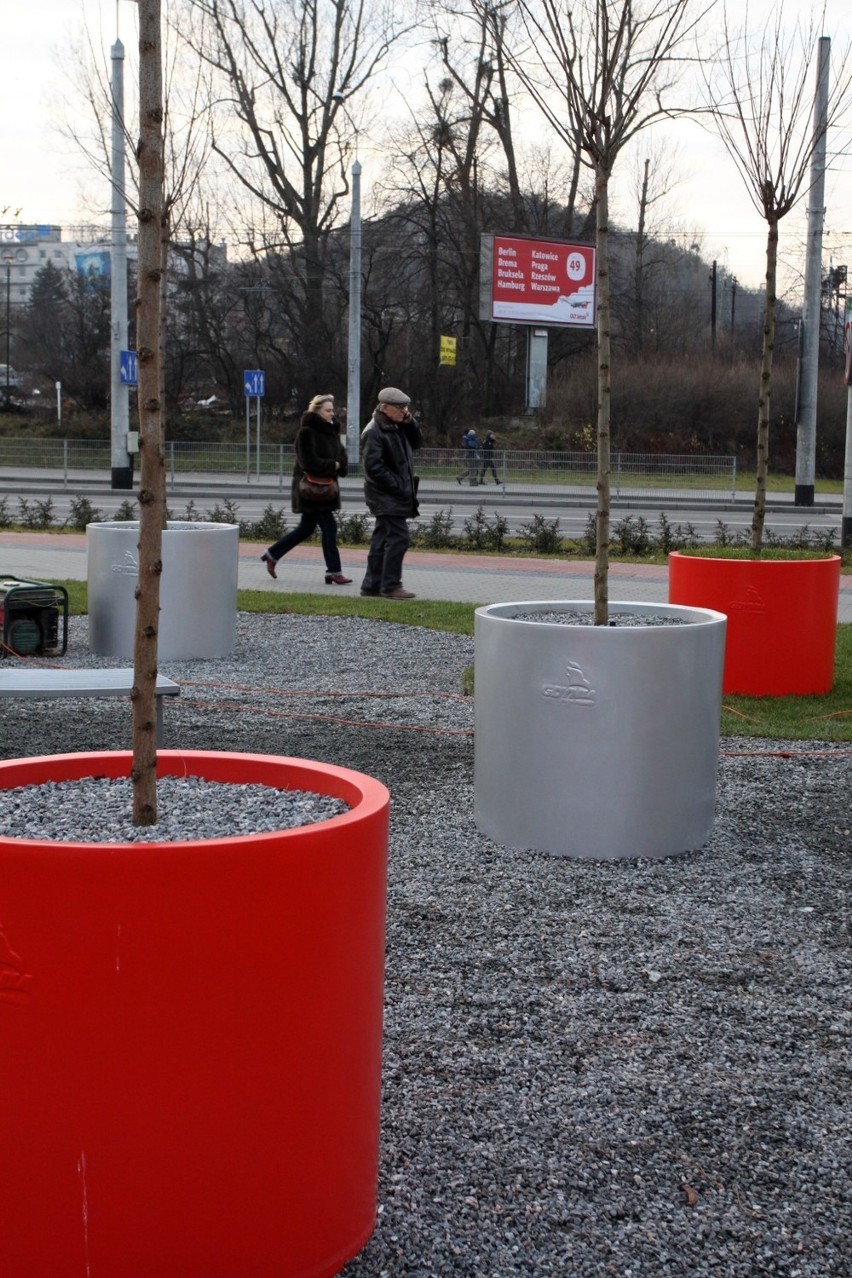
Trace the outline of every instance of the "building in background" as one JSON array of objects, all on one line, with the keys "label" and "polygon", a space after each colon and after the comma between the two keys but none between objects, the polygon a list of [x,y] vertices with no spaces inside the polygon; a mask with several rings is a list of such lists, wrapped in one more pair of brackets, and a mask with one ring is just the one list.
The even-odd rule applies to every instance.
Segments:
[{"label": "building in background", "polygon": [[29,299],[31,287],[37,273],[50,262],[60,270],[68,265],[65,250],[62,244],[62,228],[54,225],[0,225],[0,262],[9,269],[8,281],[9,301],[11,306],[26,304]]},{"label": "building in background", "polygon": [[[29,303],[32,286],[38,272],[50,262],[59,270],[67,269],[88,276],[110,278],[110,237],[101,226],[77,226],[69,228],[41,224],[37,225],[0,225],[0,265],[9,267],[9,302],[12,307]],[[136,238],[128,236],[127,258],[136,260]]]}]

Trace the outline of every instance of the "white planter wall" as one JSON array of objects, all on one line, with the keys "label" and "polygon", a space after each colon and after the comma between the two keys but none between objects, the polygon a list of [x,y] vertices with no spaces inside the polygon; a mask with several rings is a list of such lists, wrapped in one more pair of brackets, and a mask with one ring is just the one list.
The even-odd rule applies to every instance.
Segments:
[{"label": "white planter wall", "polygon": [[[158,651],[160,661],[230,656],[235,646],[239,537],[238,525],[170,520],[163,534],[163,569],[160,586],[160,627]],[[133,659],[139,531],[139,521],[115,521],[87,525],[89,645],[95,655]]]},{"label": "white planter wall", "polygon": [[590,602],[561,600],[496,604],[477,610],[475,621],[475,817],[478,829],[502,845],[594,859],[665,856],[700,847],[711,833],[715,806],[726,617],[709,609],[638,603],[610,603],[610,613],[665,614],[687,621],[688,625],[601,627],[515,620],[518,612],[592,611]]}]

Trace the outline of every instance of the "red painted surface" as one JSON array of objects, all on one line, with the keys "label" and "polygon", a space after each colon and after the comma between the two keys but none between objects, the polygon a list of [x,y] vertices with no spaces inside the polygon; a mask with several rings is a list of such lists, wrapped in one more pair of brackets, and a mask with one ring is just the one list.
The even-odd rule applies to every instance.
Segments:
[{"label": "red painted surface", "polygon": [[[61,844],[0,837],[0,1275],[17,1278],[318,1278],[335,1274],[364,1244],[374,1228],[378,1162],[388,797],[382,784],[352,771],[295,759],[163,750],[158,770],[232,782],[256,782],[335,795],[351,804],[344,816],[295,830],[203,842],[119,845]],[[130,755],[106,752],[0,763],[2,787],[91,775],[127,775]]]},{"label": "red painted surface", "polygon": [[675,553],[669,556],[669,602],[714,608],[728,616],[723,692],[759,696],[822,694],[832,690],[840,577],[840,556],[816,560],[743,560],[706,558]]}]

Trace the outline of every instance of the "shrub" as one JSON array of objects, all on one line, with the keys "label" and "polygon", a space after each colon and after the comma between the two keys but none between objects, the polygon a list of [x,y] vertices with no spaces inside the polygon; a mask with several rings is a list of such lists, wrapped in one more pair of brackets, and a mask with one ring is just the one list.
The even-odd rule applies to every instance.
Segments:
[{"label": "shrub", "polygon": [[652,544],[648,529],[647,521],[641,516],[637,519],[630,515],[615,524],[612,541],[624,555],[646,556],[652,551]]},{"label": "shrub", "polygon": [[521,525],[519,529],[520,538],[525,547],[537,553],[544,554],[558,554],[563,548],[564,543],[559,531],[559,519],[548,522],[541,513],[534,514],[532,523]]},{"label": "shrub", "polygon": [[585,551],[588,556],[594,558],[596,554],[597,544],[597,526],[595,513],[590,512],[587,518],[585,529],[579,543],[581,551]]},{"label": "shrub", "polygon": [[464,521],[463,528],[464,535],[463,544],[468,548],[479,550],[484,550],[488,543],[488,522],[482,505],[480,505],[472,517]]},{"label": "shrub", "polygon": [[94,507],[87,497],[80,497],[71,499],[69,515],[65,521],[66,525],[80,532],[84,532],[88,524],[101,522],[102,516],[100,510]]},{"label": "shrub", "polygon": [[19,510],[19,521],[23,527],[32,530],[48,530],[54,522],[53,511],[53,502],[51,498],[44,500],[36,500],[31,503],[23,498],[18,498]]},{"label": "shrub", "polygon": [[434,512],[428,524],[424,527],[419,522],[412,527],[412,543],[433,549],[451,548],[458,544],[457,539],[452,532],[453,513],[451,507],[448,513],[442,510]]},{"label": "shrub", "polygon": [[338,524],[338,533],[340,540],[351,545],[363,545],[370,539],[370,517],[363,513],[350,515],[338,514],[337,520]]},{"label": "shrub", "polygon": [[240,522],[238,513],[239,508],[236,502],[227,497],[222,505],[217,504],[211,509],[207,511],[206,518],[212,522],[218,523],[235,524],[239,525]]},{"label": "shrub", "polygon": [[276,511],[271,504],[267,505],[258,521],[246,521],[240,522],[240,534],[248,538],[272,542],[277,541],[287,531],[287,521],[283,507]]}]

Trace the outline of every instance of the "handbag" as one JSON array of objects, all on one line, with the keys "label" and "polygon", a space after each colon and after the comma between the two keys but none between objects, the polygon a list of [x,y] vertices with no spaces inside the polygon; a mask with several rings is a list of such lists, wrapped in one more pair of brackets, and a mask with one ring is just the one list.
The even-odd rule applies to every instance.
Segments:
[{"label": "handbag", "polygon": [[300,478],[298,484],[298,492],[301,499],[315,507],[332,507],[336,505],[339,498],[339,485],[336,478],[318,478],[305,473]]}]

